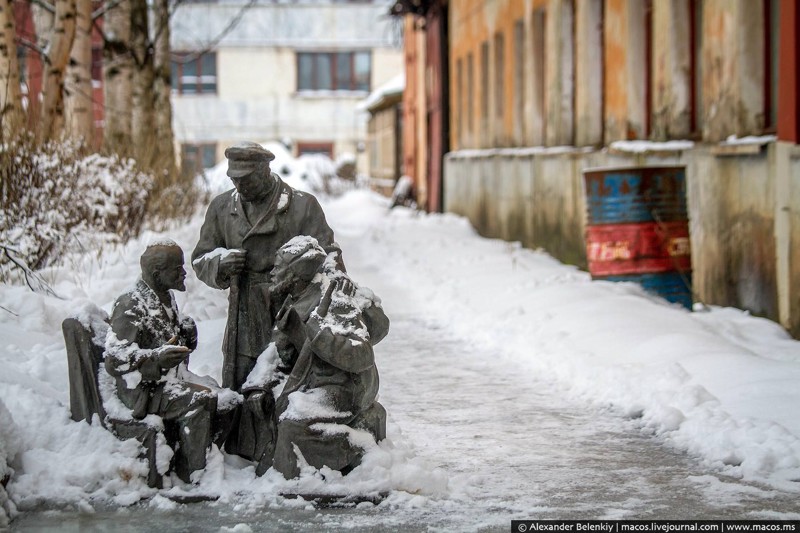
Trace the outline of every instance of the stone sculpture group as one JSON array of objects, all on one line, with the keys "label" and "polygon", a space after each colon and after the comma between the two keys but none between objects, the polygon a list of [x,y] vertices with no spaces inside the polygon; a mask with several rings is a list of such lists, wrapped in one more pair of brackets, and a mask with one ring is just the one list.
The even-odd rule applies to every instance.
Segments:
[{"label": "stone sculpture group", "polygon": [[63,324],[69,360],[72,419],[91,421],[94,416],[121,438],[138,437],[150,459],[149,484],[159,487],[164,471],[157,470],[156,447],[167,445],[173,454],[170,467],[183,482],[196,482],[205,468],[207,450],[214,444],[255,463],[258,476],[273,468],[289,479],[298,476],[304,466],[332,468],[346,474],[361,463],[365,435],[377,442],[385,438],[386,411],[377,400],[378,376],[372,347],[387,335],[390,324],[375,294],[351,280],[320,205],[312,195],[293,189],[269,169],[273,154],[256,143],[246,142],[227,148],[228,172],[235,188],[216,197],[210,205],[190,262],[198,278],[210,287],[229,291],[228,319],[222,348],[223,368],[221,386],[208,377],[199,377],[188,370],[188,359],[197,345],[197,329],[192,319],[181,315],[171,291],[185,291],[184,257],[179,245],[167,240],[150,244],[141,257],[142,274],[134,287],[115,300],[110,319],[97,310],[91,318],[69,319]]}]

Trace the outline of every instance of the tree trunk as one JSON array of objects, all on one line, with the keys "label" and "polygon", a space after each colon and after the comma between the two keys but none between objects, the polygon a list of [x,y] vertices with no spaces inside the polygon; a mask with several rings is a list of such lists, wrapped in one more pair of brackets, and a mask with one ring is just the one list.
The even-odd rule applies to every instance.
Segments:
[{"label": "tree trunk", "polygon": [[77,21],[75,38],[68,68],[65,89],[65,101],[67,130],[70,136],[76,138],[82,138],[90,147],[93,143],[94,128],[91,67],[92,69],[92,45],[91,41],[92,23],[92,0],[77,0]]},{"label": "tree trunk", "polygon": [[0,134],[4,140],[19,131],[22,125],[23,113],[20,86],[20,76],[15,39],[16,35],[14,13],[10,0],[0,0]]},{"label": "tree trunk", "polygon": [[155,42],[155,83],[154,88],[156,127],[156,135],[158,146],[158,167],[170,176],[177,176],[174,141],[174,135],[172,127],[171,90],[170,36],[169,23],[169,0],[156,0],[154,8],[154,25],[156,29]]},{"label": "tree trunk", "polygon": [[47,62],[46,52],[52,39],[55,25],[55,16],[53,0],[46,0],[41,2],[35,2],[31,1],[29,6],[33,24],[35,43],[38,55],[35,59],[30,54],[26,54],[30,59],[25,66],[26,72],[20,71],[22,82],[27,84],[27,99],[23,99],[24,110],[27,116],[26,123],[33,131],[40,127],[42,119],[42,108],[43,84]]},{"label": "tree trunk", "polygon": [[104,145],[106,149],[124,156],[132,156],[131,143],[131,112],[133,67],[133,58],[130,52],[131,38],[131,0],[122,0],[119,4],[108,10],[104,18],[104,31],[107,37],[104,46],[104,63],[103,67],[105,116]]},{"label": "tree trunk", "polygon": [[54,29],[47,60],[43,92],[43,103],[41,129],[40,134],[42,138],[54,138],[61,134],[64,124],[64,83],[66,68],[70,58],[70,54],[76,31],[76,0],[56,0],[55,6],[56,12]]},{"label": "tree trunk", "polygon": [[150,169],[154,168],[156,157],[157,134],[154,109],[155,101],[153,88],[155,76],[154,61],[149,35],[149,19],[147,0],[132,0],[131,17],[131,44],[136,66],[133,88],[132,129],[132,140],[134,152],[134,158],[145,168]]}]

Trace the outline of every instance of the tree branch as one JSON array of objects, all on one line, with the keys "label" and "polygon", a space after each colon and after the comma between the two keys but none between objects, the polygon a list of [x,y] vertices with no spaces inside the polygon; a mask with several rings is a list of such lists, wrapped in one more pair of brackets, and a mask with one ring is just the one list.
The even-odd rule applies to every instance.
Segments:
[{"label": "tree branch", "polygon": [[29,40],[19,36],[17,36],[17,40],[18,44],[35,52],[41,56],[45,62],[45,63],[50,64],[50,59],[47,53],[44,48],[33,42]]},{"label": "tree branch", "polygon": [[55,6],[49,3],[45,0],[30,0],[30,3],[38,6],[44,9],[52,14],[55,14]]},{"label": "tree branch", "polygon": [[91,16],[93,22],[97,21],[97,20],[103,16],[109,11],[113,9],[126,0],[114,0],[111,2],[106,4],[100,8],[94,11]]},{"label": "tree branch", "polygon": [[12,252],[18,252],[10,247],[0,244],[0,245],[9,261],[22,270],[27,284],[32,291],[38,293],[42,293],[63,300],[64,298],[58,295],[37,273],[32,270],[20,259],[13,256]]},{"label": "tree branch", "polygon": [[215,48],[219,43],[225,37],[236,27],[243,17],[248,9],[254,6],[259,0],[249,0],[247,4],[243,6],[239,12],[232,18],[224,29],[201,49],[186,55],[178,55],[172,54],[172,60],[181,63],[187,63],[195,60],[204,54],[209,52]]}]

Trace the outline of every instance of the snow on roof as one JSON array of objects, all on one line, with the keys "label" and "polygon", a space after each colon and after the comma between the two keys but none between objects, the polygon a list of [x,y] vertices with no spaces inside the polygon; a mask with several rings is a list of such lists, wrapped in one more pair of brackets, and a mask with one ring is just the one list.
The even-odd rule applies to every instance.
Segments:
[{"label": "snow on roof", "polygon": [[366,98],[356,105],[359,111],[370,111],[377,108],[388,98],[402,93],[405,88],[405,73],[401,72],[376,89]]},{"label": "snow on roof", "polygon": [[766,144],[777,140],[777,136],[773,135],[753,136],[738,137],[735,135],[730,135],[727,139],[719,144],[724,145],[737,145],[760,144]]},{"label": "snow on roof", "polygon": [[501,148],[469,149],[465,149],[448,152],[445,156],[446,159],[471,158],[494,156],[505,156],[509,157],[514,156],[551,155],[556,155],[576,153],[587,153],[593,151],[594,147],[556,146],[551,147],[539,146],[533,146],[531,147]]},{"label": "snow on roof", "polygon": [[625,152],[639,153],[650,152],[663,152],[688,150],[694,147],[694,142],[687,140],[677,140],[662,142],[657,142],[641,140],[635,140],[631,141],[615,141],[610,144],[610,149]]}]

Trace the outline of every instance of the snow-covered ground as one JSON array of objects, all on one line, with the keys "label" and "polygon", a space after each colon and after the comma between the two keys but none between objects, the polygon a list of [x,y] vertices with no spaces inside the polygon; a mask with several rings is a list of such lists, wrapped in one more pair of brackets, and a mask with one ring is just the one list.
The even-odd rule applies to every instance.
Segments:
[{"label": "snow-covered ground", "polygon": [[[485,461],[537,465],[544,448],[511,445],[484,452],[478,444],[448,444],[446,428],[411,428],[434,406],[440,410],[445,398],[479,398],[485,412],[452,411],[478,434],[536,435],[539,430],[522,419],[508,428],[484,413],[504,413],[518,406],[529,411],[527,383],[554,405],[586,405],[588,412],[604,413],[602,424],[642,430],[654,440],[688,453],[707,472],[751,482],[783,495],[800,493],[800,345],[775,324],[734,309],[713,308],[692,313],[647,295],[634,285],[591,281],[588,274],[512,243],[480,238],[464,219],[450,215],[426,215],[400,208],[389,211],[386,200],[364,190],[323,202],[354,278],[393,292],[386,299],[386,314],[406,317],[376,350],[390,419],[388,439],[368,453],[364,464],[344,479],[328,471],[325,480],[313,472],[289,483],[271,472],[259,479],[250,464],[214,451],[198,487],[175,486],[171,490],[210,494],[243,513],[261,509],[304,509],[304,503],[279,497],[278,491],[330,491],[338,493],[391,493],[379,509],[393,509],[395,519],[410,521],[419,509],[485,512],[519,487],[499,473],[493,480]],[[42,273],[62,299],[30,292],[26,287],[0,286],[0,468],[5,453],[14,472],[7,487],[13,506],[22,511],[56,507],[88,512],[99,505],[130,505],[147,497],[151,508],[171,510],[178,505],[145,485],[135,443],[118,441],[100,427],[70,421],[66,357],[59,323],[91,301],[109,310],[111,302],[138,277],[138,258],[148,241],[166,236],[176,240],[188,254],[194,247],[203,213],[189,223],[161,234],[151,234],[100,255],[89,254]],[[193,372],[220,378],[220,348],[227,302],[224,293],[205,287],[189,272],[187,292],[178,294],[180,308],[199,322],[200,345],[190,361]],[[471,375],[462,375],[459,351],[443,358],[434,333],[438,328],[442,337],[469,345],[469,366],[479,370],[485,363],[488,389]],[[413,316],[430,340],[418,345],[403,363],[403,340],[414,335]],[[482,472],[481,490],[470,490],[467,464]],[[424,366],[425,349],[437,355],[436,364]],[[569,462],[570,456],[554,445],[552,455]],[[426,378],[413,379],[416,368]],[[449,453],[466,455],[456,462]]]},{"label": "snow-covered ground", "polygon": [[733,308],[714,308],[694,313],[649,295],[633,284],[592,281],[587,273],[560,263],[544,253],[525,249],[514,243],[480,238],[466,220],[449,214],[426,216],[406,210],[387,212],[365,192],[356,192],[327,207],[340,233],[357,232],[380,274],[405,287],[407,298],[417,300],[450,331],[483,347],[487,354],[502,352],[537,378],[561,383],[571,396],[614,407],[622,416],[640,419],[640,423],[679,448],[702,458],[707,467],[788,490],[800,490],[800,354],[800,342],[794,340],[777,324]]}]

